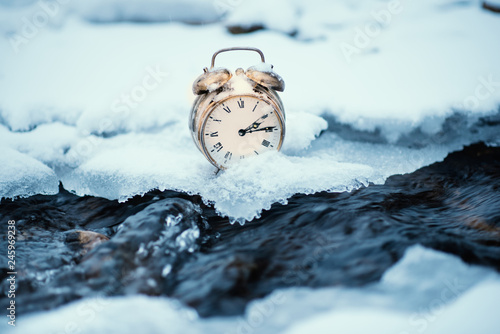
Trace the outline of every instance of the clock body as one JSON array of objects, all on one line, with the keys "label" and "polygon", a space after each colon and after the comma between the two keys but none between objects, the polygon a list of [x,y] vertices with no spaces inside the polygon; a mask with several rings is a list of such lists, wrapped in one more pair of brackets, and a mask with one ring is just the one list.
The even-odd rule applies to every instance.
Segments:
[{"label": "clock body", "polygon": [[226,88],[198,96],[192,108],[190,119],[190,128],[193,139],[199,149],[210,162],[219,169],[226,169],[237,163],[242,163],[246,160],[270,150],[280,151],[285,135],[285,117],[283,105],[281,100],[275,91],[261,85],[251,83],[251,81],[246,80],[249,86],[238,89],[242,84],[235,85],[230,82]]}]

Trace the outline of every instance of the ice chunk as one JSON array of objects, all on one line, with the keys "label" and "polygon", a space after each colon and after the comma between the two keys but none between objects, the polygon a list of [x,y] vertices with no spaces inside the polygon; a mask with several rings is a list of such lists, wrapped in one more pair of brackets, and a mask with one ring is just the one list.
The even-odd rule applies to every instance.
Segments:
[{"label": "ice chunk", "polygon": [[370,182],[382,184],[389,175],[411,172],[432,162],[442,160],[450,150],[450,146],[431,145],[422,149],[413,149],[392,145],[345,141],[331,133],[324,133],[319,139],[313,140],[325,125],[325,121],[320,117],[303,113],[290,113],[290,125],[283,153],[273,153],[257,156],[216,175],[214,169],[196,149],[186,128],[173,125],[158,133],[146,134],[127,134],[105,139],[100,138],[92,150],[80,152],[74,147],[66,155],[78,167],[60,177],[66,188],[80,195],[94,195],[124,201],[137,194],[143,194],[152,189],[171,189],[201,195],[206,202],[213,204],[220,214],[241,222],[258,217],[263,209],[269,209],[274,202],[283,202],[296,193],[314,193],[320,191],[350,191]]},{"label": "ice chunk", "polygon": [[349,163],[340,163],[328,157],[288,157],[273,151],[248,160],[243,164],[239,164],[223,172],[211,181],[200,188],[200,193],[204,199],[214,203],[215,208],[221,215],[229,217],[242,223],[246,220],[251,220],[256,217],[260,216],[262,209],[270,209],[271,205],[276,202],[285,203],[288,198],[297,193],[309,194],[320,191],[347,191],[358,188],[362,184],[367,185],[369,179],[373,174],[373,169],[367,166]]},{"label": "ice chunk", "polygon": [[328,125],[326,121],[321,117],[302,111],[290,113],[286,114],[286,135],[282,150],[286,154],[294,154],[309,147],[314,140],[319,136],[322,131],[327,129]]},{"label": "ice chunk", "polygon": [[54,171],[39,161],[28,156],[6,147],[0,147],[0,198],[14,198],[20,196],[25,197],[37,194],[55,194],[59,192],[59,181]]}]

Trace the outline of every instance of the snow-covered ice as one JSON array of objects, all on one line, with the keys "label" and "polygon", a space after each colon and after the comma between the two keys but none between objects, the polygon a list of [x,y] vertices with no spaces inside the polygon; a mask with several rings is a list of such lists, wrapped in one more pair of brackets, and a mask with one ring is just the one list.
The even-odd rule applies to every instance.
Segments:
[{"label": "snow-covered ice", "polygon": [[[198,317],[195,311],[168,298],[139,296],[89,298],[46,312],[33,314],[23,318],[19,324],[25,333],[60,333],[68,330],[80,333],[166,333],[229,333],[295,334],[308,333],[409,333],[464,333],[479,332],[483,334],[498,333],[498,309],[500,305],[500,275],[491,269],[465,264],[455,256],[432,250],[417,245],[408,248],[403,258],[386,272],[380,282],[360,288],[293,288],[278,290],[263,299],[257,300],[249,304],[244,316],[203,319]],[[15,333],[18,327],[6,332]],[[2,321],[0,328],[8,326]]]},{"label": "snow-covered ice", "polygon": [[19,196],[28,196],[38,194],[50,194],[57,193],[59,181],[54,171],[39,161],[27,155],[8,148],[2,148],[2,154],[0,158],[0,174],[2,177],[0,180],[0,191],[3,196],[13,198]]},{"label": "snow-covered ice", "polygon": [[[304,1],[178,1],[101,1],[69,2],[48,13],[43,6],[47,0],[26,6],[11,6],[12,1],[4,1],[0,10],[0,146],[2,167],[0,197],[26,196],[37,193],[56,193],[58,180],[67,189],[79,195],[89,194],[123,201],[153,189],[173,189],[201,195],[205,201],[212,203],[220,214],[241,222],[252,219],[276,202],[284,202],[295,193],[312,193],[320,191],[348,191],[370,183],[382,183],[390,175],[410,172],[443,158],[450,152],[481,137],[465,137],[446,142],[431,139],[442,132],[444,119],[459,112],[467,123],[497,113],[500,102],[500,34],[500,16],[482,9],[479,2],[433,1]],[[221,48],[241,45],[260,47],[275,70],[285,80],[286,90],[281,94],[287,114],[287,136],[281,153],[271,154],[217,175],[192,142],[187,125],[188,114],[195,96],[191,92],[192,82],[210,62],[213,52]],[[373,142],[348,139],[329,131],[318,137],[328,126],[327,121],[365,133],[376,133],[380,140]],[[217,66],[246,68],[259,62],[257,55],[250,53],[230,54],[217,57]],[[260,25],[267,29],[248,34],[230,35],[225,27],[237,24],[244,26]],[[423,145],[402,145],[399,140],[416,131],[430,138]],[[499,135],[488,138],[488,144],[499,145]],[[187,26],[186,22],[205,23]]]}]

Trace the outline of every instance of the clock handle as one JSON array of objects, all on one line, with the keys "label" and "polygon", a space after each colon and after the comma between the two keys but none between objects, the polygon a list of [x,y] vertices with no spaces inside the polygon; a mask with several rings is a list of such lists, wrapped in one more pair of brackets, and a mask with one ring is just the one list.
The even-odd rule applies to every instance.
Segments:
[{"label": "clock handle", "polygon": [[211,65],[210,69],[213,69],[215,64],[215,59],[217,55],[224,52],[233,51],[253,51],[259,53],[262,62],[265,63],[265,58],[263,53],[260,49],[251,47],[230,47],[232,48],[227,48],[221,49],[214,53],[212,57]]}]

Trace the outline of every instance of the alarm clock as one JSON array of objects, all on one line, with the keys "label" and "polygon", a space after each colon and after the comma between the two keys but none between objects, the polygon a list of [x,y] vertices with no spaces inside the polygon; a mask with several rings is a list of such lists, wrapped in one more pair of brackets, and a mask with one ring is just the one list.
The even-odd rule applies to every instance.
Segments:
[{"label": "alarm clock", "polygon": [[[190,115],[189,126],[193,140],[198,148],[211,164],[220,169],[226,169],[235,164],[268,151],[280,151],[285,135],[285,113],[282,101],[277,93],[284,90],[284,80],[273,71],[273,66],[265,62],[264,52],[256,48],[246,47],[233,47],[219,50],[213,54],[210,68],[204,68],[204,72],[194,81],[192,89],[196,96]],[[238,68],[233,73],[227,68],[215,67],[215,58],[221,53],[230,51],[254,51],[260,55],[261,63],[245,70]]]}]

